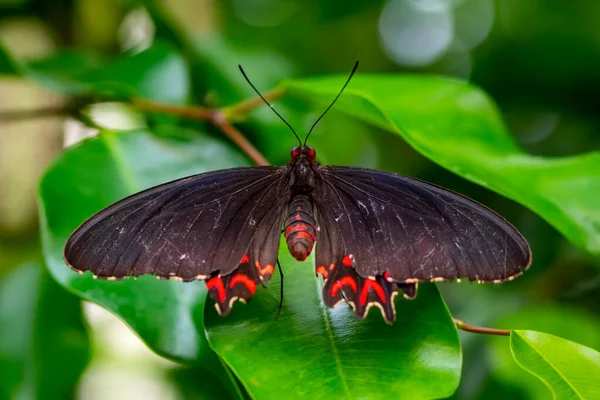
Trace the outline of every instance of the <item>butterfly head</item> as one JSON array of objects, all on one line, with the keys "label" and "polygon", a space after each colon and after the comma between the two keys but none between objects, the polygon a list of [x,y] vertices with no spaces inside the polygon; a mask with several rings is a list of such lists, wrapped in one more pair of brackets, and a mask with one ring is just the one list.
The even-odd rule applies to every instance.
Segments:
[{"label": "butterfly head", "polygon": [[314,163],[316,158],[316,152],[314,148],[310,146],[297,146],[292,149],[291,155],[292,161],[292,162],[296,163],[299,159],[304,158],[306,158],[310,160],[310,161]]}]

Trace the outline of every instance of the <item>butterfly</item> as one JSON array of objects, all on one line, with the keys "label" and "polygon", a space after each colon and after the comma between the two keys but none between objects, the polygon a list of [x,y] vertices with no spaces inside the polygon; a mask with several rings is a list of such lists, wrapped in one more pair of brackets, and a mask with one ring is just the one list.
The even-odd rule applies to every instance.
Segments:
[{"label": "butterfly", "polygon": [[372,306],[378,306],[387,324],[395,320],[394,296],[401,291],[408,300],[416,297],[418,283],[459,280],[495,283],[509,281],[520,275],[531,264],[531,252],[527,241],[510,223],[490,209],[466,197],[430,183],[394,173],[364,168],[320,165],[316,160],[316,150],[306,144],[314,127],[339,98],[359,65],[357,61],[344,86],[326,110],[314,123],[303,142],[287,122],[256,89],[240,66],[240,70],[253,89],[290,128],[298,140],[298,145],[292,149],[290,162],[283,166],[261,166],[224,169],[183,178],[148,189],[121,200],[90,217],[69,237],[64,249],[64,258],[68,266],[79,272],[90,271],[98,278],[117,279],[152,273],[159,278],[187,281],[203,280],[219,314],[227,316],[236,300],[246,302],[254,295],[258,286],[267,283],[274,273],[282,233],[291,256],[303,262],[312,252],[316,252],[315,273],[324,279],[322,295],[324,303],[331,308],[345,300],[362,320]]}]

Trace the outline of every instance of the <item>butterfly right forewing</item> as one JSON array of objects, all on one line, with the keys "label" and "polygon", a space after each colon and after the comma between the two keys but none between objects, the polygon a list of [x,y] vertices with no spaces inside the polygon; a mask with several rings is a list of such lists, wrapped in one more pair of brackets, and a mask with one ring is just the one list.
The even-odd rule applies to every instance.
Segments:
[{"label": "butterfly right forewing", "polygon": [[326,166],[319,168],[319,179],[314,195],[320,231],[317,241],[317,271],[327,278],[324,290],[324,300],[329,306],[339,301],[341,292],[353,305],[358,317],[363,317],[370,306],[375,305],[382,309],[387,321],[393,319],[391,293],[401,288],[408,298],[416,295],[416,283],[421,282],[460,279],[495,283],[512,279],[531,263],[531,255],[527,242],[512,225],[488,208],[463,196],[431,184],[401,175],[368,169]]}]

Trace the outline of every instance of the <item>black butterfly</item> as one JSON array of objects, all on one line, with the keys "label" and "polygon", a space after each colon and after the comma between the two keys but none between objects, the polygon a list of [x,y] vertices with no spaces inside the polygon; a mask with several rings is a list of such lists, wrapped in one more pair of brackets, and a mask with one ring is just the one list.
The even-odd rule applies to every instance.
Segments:
[{"label": "black butterfly", "polygon": [[512,280],[529,267],[531,260],[530,248],[521,234],[503,218],[484,206],[459,194],[407,176],[363,168],[318,165],[314,148],[305,145],[310,132],[340,96],[358,66],[357,62],[342,90],[309,131],[303,145],[292,128],[301,145],[292,150],[290,162],[284,166],[247,167],[222,170],[196,175],[160,185],[125,198],[94,215],[80,226],[67,241],[64,251],[65,262],[78,272],[91,271],[99,278],[118,279],[152,273],[160,278],[188,281],[204,279],[220,315],[228,314],[235,300],[246,301],[254,295],[257,285],[266,283],[274,273],[282,229],[290,252],[298,261],[306,260],[316,242],[316,273],[324,277],[323,300],[329,308],[344,300],[352,306],[357,317],[362,319],[373,304],[381,309],[384,319],[389,323],[395,319],[394,298],[400,288],[409,300],[417,296],[417,283],[467,279],[471,281],[497,283]]}]

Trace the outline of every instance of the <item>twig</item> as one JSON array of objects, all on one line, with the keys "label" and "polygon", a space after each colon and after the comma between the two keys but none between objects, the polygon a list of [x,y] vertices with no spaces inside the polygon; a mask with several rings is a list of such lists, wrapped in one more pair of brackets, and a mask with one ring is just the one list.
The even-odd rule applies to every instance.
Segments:
[{"label": "twig", "polygon": [[262,154],[248,141],[244,135],[232,125],[231,125],[222,112],[217,112],[211,122],[218,128],[243,151],[249,158],[253,160],[256,165],[262,166],[271,165]]},{"label": "twig", "polygon": [[198,119],[211,122],[214,117],[216,110],[195,106],[176,106],[154,102],[139,98],[133,98],[131,101],[134,106],[142,110],[146,111],[178,116],[193,119]]},{"label": "twig", "polygon": [[60,107],[51,107],[34,109],[26,110],[4,110],[0,111],[0,122],[5,122],[18,121],[26,119],[41,118],[52,117],[65,116],[74,111],[72,108],[62,106]]},{"label": "twig", "polygon": [[505,336],[510,336],[510,330],[497,329],[477,326],[464,323],[462,320],[453,317],[453,320],[458,329],[474,333],[494,335]]},{"label": "twig", "polygon": [[[132,99],[132,104],[141,110],[171,115],[179,116],[192,119],[198,119],[209,122],[219,129],[233,142],[257,165],[269,165],[269,163],[263,155],[232,125],[228,121],[223,110],[217,109],[211,109],[194,106],[175,106],[157,103],[138,98]],[[251,105],[246,105],[243,109],[251,110]],[[260,103],[256,103],[255,107]]]},{"label": "twig", "polygon": [[[259,97],[255,97],[255,98],[239,103],[229,107],[224,108],[225,117],[229,118],[236,115],[243,115],[256,108],[263,105],[263,100]],[[285,93],[281,88],[277,88],[266,93],[263,97],[268,101],[272,101],[280,97]]]}]

